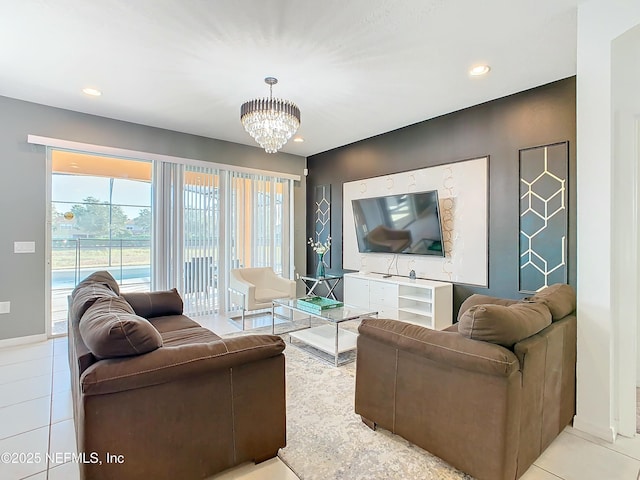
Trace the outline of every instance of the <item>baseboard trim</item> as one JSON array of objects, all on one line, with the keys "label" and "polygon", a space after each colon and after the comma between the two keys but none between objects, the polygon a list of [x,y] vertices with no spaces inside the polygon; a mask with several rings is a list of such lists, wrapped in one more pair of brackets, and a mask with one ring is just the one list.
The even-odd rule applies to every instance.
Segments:
[{"label": "baseboard trim", "polygon": [[575,414],[573,421],[573,428],[581,431],[614,444],[616,437],[616,432],[613,427],[603,428],[592,423],[587,421],[583,420]]},{"label": "baseboard trim", "polygon": [[38,335],[33,335],[0,340],[0,349],[10,347],[23,345],[27,344],[43,342],[47,340],[47,334],[36,334]]}]

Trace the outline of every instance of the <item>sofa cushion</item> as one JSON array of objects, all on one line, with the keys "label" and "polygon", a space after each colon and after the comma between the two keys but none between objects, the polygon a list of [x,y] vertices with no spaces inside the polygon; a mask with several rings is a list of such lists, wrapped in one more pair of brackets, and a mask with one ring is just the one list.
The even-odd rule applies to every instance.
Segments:
[{"label": "sofa cushion", "polygon": [[469,297],[462,303],[458,313],[457,320],[459,321],[463,314],[470,308],[477,305],[489,304],[493,304],[505,306],[509,306],[517,303],[521,303],[521,300],[516,300],[494,297],[486,295],[478,294],[474,294]]},{"label": "sofa cushion", "polygon": [[200,327],[201,325],[185,315],[166,315],[168,316],[156,317],[152,317],[148,318],[151,324],[162,334],[166,332],[189,329]]},{"label": "sofa cushion", "polygon": [[181,330],[176,330],[162,333],[163,343],[163,347],[173,347],[198,343],[207,343],[217,341],[222,338],[217,335],[208,329],[201,327],[191,328]]},{"label": "sofa cushion", "polygon": [[473,306],[464,313],[458,323],[458,330],[460,334],[471,339],[484,341],[501,345],[510,348],[516,343],[539,332],[551,324],[551,313],[544,303],[516,303],[508,306],[491,304]]},{"label": "sofa cushion", "polygon": [[145,319],[135,314],[129,304],[122,297],[107,297],[99,299],[85,312],[80,321],[79,328],[81,336],[84,342],[96,358],[100,359],[136,355],[152,351],[162,346],[162,338],[157,330]]},{"label": "sofa cushion", "polygon": [[123,293],[122,296],[132,307],[136,314],[145,318],[158,317],[172,315],[181,315],[183,312],[183,302],[181,297],[175,288],[168,291],[140,292]]},{"label": "sofa cushion", "polygon": [[576,310],[576,295],[574,290],[570,285],[558,283],[545,288],[536,293],[529,301],[545,304],[551,312],[553,321],[559,320]]}]

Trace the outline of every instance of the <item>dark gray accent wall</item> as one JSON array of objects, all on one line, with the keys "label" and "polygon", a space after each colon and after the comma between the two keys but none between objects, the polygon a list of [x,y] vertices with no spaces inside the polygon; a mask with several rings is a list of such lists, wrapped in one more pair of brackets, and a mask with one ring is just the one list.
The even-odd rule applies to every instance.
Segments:
[{"label": "dark gray accent wall", "polygon": [[[305,206],[306,184],[303,174],[306,158],[283,153],[266,154],[262,149],[79,113],[3,97],[0,98],[0,301],[11,301],[11,313],[0,315],[0,340],[45,333],[46,305],[45,295],[48,269],[45,264],[46,200],[46,147],[27,144],[29,134],[66,140],[193,159],[300,175],[303,180],[295,186],[294,260],[299,272],[303,273],[306,256]],[[13,241],[36,241],[36,254],[13,254]]]},{"label": "dark gray accent wall", "polygon": [[[519,253],[519,149],[565,141],[569,141],[569,183],[568,279],[570,284],[576,286],[576,207],[575,203],[576,141],[576,87],[575,76],[429,120],[309,157],[307,161],[309,172],[307,179],[307,211],[313,211],[313,193],[316,185],[332,185],[331,228],[333,245],[331,251],[331,271],[342,271],[342,184],[346,182],[485,156],[489,156],[489,288],[482,288],[459,284],[454,285],[454,314],[465,298],[474,293],[511,298],[521,298],[518,287]],[[312,251],[307,250],[307,270],[312,272],[313,264]],[[313,218],[307,216],[307,237],[313,233]]]}]

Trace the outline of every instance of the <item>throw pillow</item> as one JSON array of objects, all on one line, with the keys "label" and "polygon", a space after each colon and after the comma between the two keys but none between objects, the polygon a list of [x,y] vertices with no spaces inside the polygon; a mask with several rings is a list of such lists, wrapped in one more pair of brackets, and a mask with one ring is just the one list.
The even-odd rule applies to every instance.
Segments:
[{"label": "throw pillow", "polygon": [[487,304],[473,306],[462,315],[458,324],[458,332],[468,338],[498,344],[510,348],[516,343],[537,333],[551,324],[551,314],[547,306],[541,303],[517,303],[508,306]]},{"label": "throw pillow", "polygon": [[517,303],[521,303],[521,300],[516,300],[494,297],[486,295],[478,294],[474,294],[469,297],[462,303],[458,313],[457,320],[459,321],[464,313],[470,308],[477,305],[490,304],[494,304],[498,305],[509,306]]},{"label": "throw pillow", "polygon": [[72,293],[72,300],[70,306],[70,318],[76,321],[82,317],[85,313],[98,299],[105,298],[113,298],[117,297],[117,293],[103,284],[97,283],[86,283],[77,286]]},{"label": "throw pillow", "polygon": [[71,294],[70,314],[70,318],[77,321],[98,298],[107,297],[113,297],[119,295],[119,287],[116,281],[108,271],[97,271],[82,280],[74,289]]},{"label": "throw pillow", "polygon": [[176,289],[165,291],[123,293],[122,296],[131,306],[136,314],[146,318],[174,315],[181,315],[183,312],[183,301]]},{"label": "throw pillow", "polygon": [[157,330],[145,319],[134,314],[130,305],[122,297],[100,298],[85,312],[80,321],[79,328],[82,339],[95,357],[99,359],[137,355],[152,351],[162,346],[162,338]]},{"label": "throw pillow", "polygon": [[532,302],[544,303],[548,307],[551,312],[553,320],[558,320],[572,313],[576,308],[576,295],[574,290],[569,284],[558,284],[552,285],[541,290],[528,300]]}]

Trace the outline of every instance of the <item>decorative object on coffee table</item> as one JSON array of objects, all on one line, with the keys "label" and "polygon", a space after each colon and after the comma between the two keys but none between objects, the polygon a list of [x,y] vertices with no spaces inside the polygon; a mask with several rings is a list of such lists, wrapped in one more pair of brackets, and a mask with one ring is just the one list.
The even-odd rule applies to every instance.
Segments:
[{"label": "decorative object on coffee table", "polygon": [[315,313],[319,313],[325,310],[333,308],[337,308],[343,306],[342,302],[318,296],[311,296],[298,299],[298,307],[303,310],[309,311]]}]

